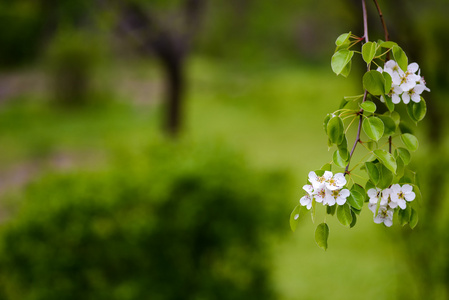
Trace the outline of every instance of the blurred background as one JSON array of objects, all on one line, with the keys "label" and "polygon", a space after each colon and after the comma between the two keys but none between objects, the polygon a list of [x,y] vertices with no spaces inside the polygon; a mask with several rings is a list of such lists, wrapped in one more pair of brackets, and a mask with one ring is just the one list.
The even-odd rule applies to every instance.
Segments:
[{"label": "blurred background", "polygon": [[[349,31],[363,36],[361,2],[357,0],[286,0],[282,1],[256,0],[0,0],[0,299],[379,299],[449,299],[449,232],[447,178],[449,139],[448,130],[449,65],[446,55],[449,44],[449,3],[445,0],[379,0],[392,40],[399,42],[411,61],[418,61],[431,92],[424,95],[429,112],[419,127],[412,126],[421,143],[413,158],[413,167],[419,171],[423,200],[419,224],[413,231],[398,224],[388,229],[373,223],[371,211],[364,209],[355,228],[348,229],[329,217],[330,235],[327,253],[317,247],[313,238],[316,225],[304,214],[295,234],[289,230],[289,214],[299,201],[308,173],[331,160],[321,122],[326,114],[337,109],[342,97],[361,94],[362,59],[355,60],[350,78],[336,77],[329,66],[337,35]],[[383,39],[383,30],[373,2],[367,0],[370,40]]]}]

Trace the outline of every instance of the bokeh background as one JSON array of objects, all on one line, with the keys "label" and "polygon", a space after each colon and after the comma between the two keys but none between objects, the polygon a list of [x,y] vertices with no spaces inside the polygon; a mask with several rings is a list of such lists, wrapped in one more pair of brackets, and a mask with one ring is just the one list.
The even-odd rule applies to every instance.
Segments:
[{"label": "bokeh background", "polygon": [[[362,36],[361,0],[282,0],[0,0],[0,299],[401,299],[449,299],[449,233],[447,177],[449,141],[448,129],[449,65],[446,55],[449,44],[449,3],[445,0],[379,0],[392,40],[397,41],[409,56],[409,60],[418,62],[432,92],[425,95],[429,114],[415,131],[421,147],[413,156],[413,167],[419,171],[423,198],[419,224],[413,231],[398,224],[388,229],[373,223],[371,212],[365,209],[352,230],[329,217],[330,235],[327,253],[316,246],[314,239],[315,226],[309,216],[304,214],[295,234],[289,230],[289,214],[302,195],[301,188],[309,171],[317,169],[331,159],[322,125],[325,115],[337,108],[343,96],[361,94],[362,60],[356,61],[349,79],[334,76],[329,65],[337,35],[349,31]],[[370,40],[382,39],[384,34],[373,2],[367,0]]]}]

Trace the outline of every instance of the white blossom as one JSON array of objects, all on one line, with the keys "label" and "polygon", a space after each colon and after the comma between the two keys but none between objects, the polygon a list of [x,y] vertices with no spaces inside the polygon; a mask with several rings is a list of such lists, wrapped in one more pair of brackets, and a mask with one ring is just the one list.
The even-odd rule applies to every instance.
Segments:
[{"label": "white blossom", "polygon": [[[394,211],[393,209],[388,207],[389,206],[380,205],[378,211],[377,216],[374,216],[374,221],[377,225],[383,223],[388,227],[392,226],[393,222],[393,215]],[[369,205],[369,209],[375,214],[376,214],[377,204],[370,203]]]},{"label": "white blossom", "polygon": [[341,205],[346,204],[346,199],[350,194],[349,190],[343,188],[347,182],[345,177],[343,173],[338,173],[334,175],[331,171],[325,171],[322,176],[318,176],[314,171],[310,171],[308,175],[308,180],[311,184],[304,185],[303,188],[307,194],[300,199],[300,204],[307,207],[308,210],[313,206],[313,201],[327,205],[332,206],[336,204]]},{"label": "white blossom", "polygon": [[325,185],[325,182],[331,179],[333,175],[332,172],[328,171],[325,171],[323,175],[324,176],[319,176],[313,171],[311,171],[308,176],[309,177],[309,181],[312,185],[315,190],[319,189]]},{"label": "white blossom", "polygon": [[332,191],[335,190],[341,189],[347,182],[343,173],[337,173],[329,179],[325,181],[326,188]]},{"label": "white blossom", "polygon": [[327,202],[322,204],[328,204],[326,205],[332,206],[336,203],[339,205],[343,205],[346,203],[346,199],[350,194],[349,190],[347,189],[343,189],[339,190],[335,190],[331,191],[327,194],[325,201]]},{"label": "white blossom", "polygon": [[303,206],[307,206],[305,207],[309,210],[312,206],[312,203],[313,199],[311,195],[308,194],[304,196],[300,199],[300,204]]},{"label": "white blossom", "polygon": [[391,192],[390,197],[392,202],[397,204],[401,209],[405,209],[406,207],[406,201],[412,201],[414,200],[416,195],[415,194],[412,190],[414,190],[412,186],[408,184],[404,184],[402,187],[398,184],[395,184],[391,186]]},{"label": "white blossom", "polygon": [[382,197],[382,190],[378,188],[372,188],[367,191],[367,193],[370,199],[369,198],[369,203],[376,204],[377,204],[378,200]]},{"label": "white blossom", "polygon": [[321,203],[323,203],[323,205],[326,205],[328,196],[330,193],[330,191],[324,186],[316,190],[315,197],[316,202]]},{"label": "white blossom", "polygon": [[[385,72],[389,74],[392,79],[392,83],[391,88],[388,94],[394,104],[400,104],[402,96],[402,101],[407,105],[410,101],[410,100],[417,103],[421,101],[421,95],[423,91],[431,91],[426,86],[426,82],[422,76],[420,76],[420,71],[418,63],[413,63],[409,64],[405,73],[394,60],[390,60],[385,63],[384,68],[378,68],[377,70],[380,72]],[[380,96],[380,101],[385,102],[384,96]]]},{"label": "white blossom", "polygon": [[[396,104],[400,103],[401,99],[400,96],[403,92],[403,91],[400,86],[392,84],[390,91],[388,94],[394,104]],[[386,102],[382,94],[380,97],[381,102]]]},{"label": "white blossom", "polygon": [[408,104],[410,100],[417,103],[421,101],[421,96],[420,98],[421,93],[427,88],[423,85],[415,85],[415,87],[403,93],[402,98],[403,102],[406,104]]}]

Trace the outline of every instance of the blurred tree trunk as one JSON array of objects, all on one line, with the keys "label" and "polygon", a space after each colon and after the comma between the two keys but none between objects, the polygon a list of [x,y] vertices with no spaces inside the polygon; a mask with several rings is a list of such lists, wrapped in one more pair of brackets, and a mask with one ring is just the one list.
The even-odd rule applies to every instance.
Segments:
[{"label": "blurred tree trunk", "polygon": [[179,24],[174,24],[174,20],[161,20],[158,16],[157,8],[147,8],[133,2],[122,3],[121,8],[121,15],[119,25],[120,29],[125,35],[132,36],[137,43],[136,46],[144,55],[150,55],[155,54],[160,61],[165,73],[165,98],[164,121],[163,126],[165,131],[169,136],[174,137],[178,136],[182,127],[183,121],[183,106],[185,90],[187,83],[187,79],[185,75],[185,66],[187,58],[192,46],[193,40],[199,27],[201,16],[204,10],[205,0],[186,0],[177,8],[184,20]]}]

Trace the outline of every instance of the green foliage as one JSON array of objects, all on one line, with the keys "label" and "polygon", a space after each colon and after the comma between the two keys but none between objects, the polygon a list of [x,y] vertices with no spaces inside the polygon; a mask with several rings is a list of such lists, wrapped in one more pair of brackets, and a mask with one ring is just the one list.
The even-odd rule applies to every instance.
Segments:
[{"label": "green foliage", "polygon": [[94,74],[96,68],[106,56],[104,47],[101,40],[93,34],[83,31],[76,31],[71,30],[60,32],[54,40],[48,50],[47,57],[47,62],[48,70],[51,76],[53,91],[54,102],[60,105],[71,106],[78,106],[87,104],[97,98],[93,92],[93,80]]},{"label": "green foliage", "polygon": [[143,156],[129,157],[125,166],[119,165],[104,173],[82,173],[52,176],[34,184],[28,189],[21,209],[17,216],[2,229],[0,236],[0,274],[4,299],[211,299],[243,299],[254,298],[271,299],[273,295],[268,277],[267,254],[264,242],[269,234],[282,228],[282,210],[286,178],[280,173],[262,174],[249,169],[241,158],[233,154],[207,146],[191,147],[163,144],[153,148]]},{"label": "green foliage", "polygon": [[343,150],[336,150],[333,155],[333,163],[340,167],[344,168],[347,164],[349,159],[349,152],[345,149],[341,149]]},{"label": "green foliage", "polygon": [[404,144],[407,148],[407,149],[411,151],[415,151],[418,149],[419,145],[419,143],[417,139],[414,135],[407,133],[401,135],[401,139]]},{"label": "green foliage", "polygon": [[374,42],[366,42],[362,47],[362,57],[364,61],[368,64],[372,61],[376,53],[377,44]]},{"label": "green foliage", "polygon": [[352,222],[352,216],[351,209],[349,205],[350,204],[345,203],[344,205],[339,205],[337,208],[337,217],[339,221],[342,225],[349,226]]},{"label": "green foliage", "polygon": [[335,144],[341,144],[344,138],[344,124],[341,118],[336,116],[333,116],[329,121],[327,125],[327,133],[331,142]]},{"label": "green foliage", "polygon": [[362,195],[355,187],[358,185],[354,185],[350,192],[351,193],[349,197],[347,199],[348,203],[354,208],[359,210],[362,209],[365,198],[364,196],[365,192],[362,187],[363,193]]},{"label": "green foliage", "polygon": [[363,110],[367,112],[374,113],[376,110],[376,106],[374,102],[370,101],[368,101],[361,103],[360,106]]},{"label": "green foliage", "polygon": [[381,73],[377,71],[373,70],[366,72],[363,77],[363,85],[364,87],[370,94],[375,95],[381,95],[385,93],[385,79]]},{"label": "green foliage", "polygon": [[375,117],[370,117],[363,120],[362,126],[365,133],[370,139],[377,141],[383,136],[384,130],[384,125],[382,121],[379,118]]},{"label": "green foliage", "polygon": [[393,156],[388,152],[382,149],[378,149],[373,151],[374,154],[386,168],[388,168],[391,172],[396,173],[396,169],[397,167],[396,162]]},{"label": "green foliage", "polygon": [[318,225],[315,232],[315,239],[318,246],[325,250],[327,249],[328,245],[329,228],[327,224],[326,223],[322,223]]},{"label": "green foliage", "polygon": [[294,209],[291,214],[290,217],[290,227],[293,232],[295,232],[299,221],[300,220],[300,216],[301,208],[302,206],[298,204]]},{"label": "green foliage", "polygon": [[398,64],[399,66],[404,72],[407,71],[408,64],[408,60],[407,56],[403,50],[399,46],[395,45],[392,48],[392,52],[395,60]]},{"label": "green foliage", "polygon": [[[346,72],[344,72],[346,67],[350,65],[352,57],[353,57],[354,53],[353,51],[345,50],[339,50],[332,56],[331,63],[332,71],[338,75],[341,74],[345,77],[347,77],[349,73],[349,72],[346,68]],[[350,66],[349,69],[350,71]]]},{"label": "green foliage", "polygon": [[382,121],[382,122],[384,126],[384,131],[383,135],[385,136],[389,136],[393,135],[396,131],[397,127],[395,122],[394,121],[390,116],[386,115],[381,115],[377,117]]},{"label": "green foliage", "polygon": [[425,100],[421,97],[421,101],[417,103],[415,102],[410,102],[407,106],[407,110],[408,114],[412,120],[416,123],[420,121],[425,117],[427,110],[427,108]]}]

